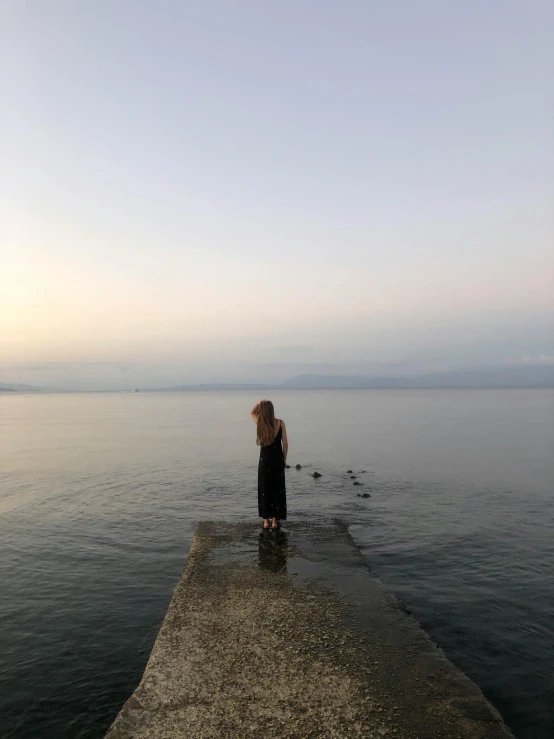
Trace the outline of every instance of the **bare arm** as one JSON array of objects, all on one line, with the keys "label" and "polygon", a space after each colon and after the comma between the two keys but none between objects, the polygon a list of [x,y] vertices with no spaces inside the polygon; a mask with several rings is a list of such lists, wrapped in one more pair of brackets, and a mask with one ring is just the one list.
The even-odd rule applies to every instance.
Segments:
[{"label": "bare arm", "polygon": [[251,416],[255,424],[259,423],[258,422],[258,418],[259,406],[261,401],[259,401],[259,402],[255,404],[250,413]]},{"label": "bare arm", "polygon": [[286,428],[285,424],[281,419],[282,440],[283,452],[285,464],[286,464],[288,449],[288,441]]}]

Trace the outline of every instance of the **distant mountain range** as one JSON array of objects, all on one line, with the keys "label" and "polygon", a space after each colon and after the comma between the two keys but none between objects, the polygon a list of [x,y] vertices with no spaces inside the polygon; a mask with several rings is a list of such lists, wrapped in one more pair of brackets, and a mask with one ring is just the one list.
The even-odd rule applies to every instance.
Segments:
[{"label": "distant mountain range", "polygon": [[[165,392],[222,390],[242,390],[263,391],[273,389],[329,389],[394,388],[513,388],[554,387],[554,365],[542,365],[538,366],[506,366],[426,374],[412,377],[361,376],[304,374],[295,377],[281,384],[243,383],[220,383],[181,385],[163,388],[143,388],[143,390]],[[43,388],[26,385],[0,383],[0,392],[64,392],[58,389]],[[68,389],[66,392],[76,392]]]},{"label": "distant mountain range", "polygon": [[8,385],[0,382],[0,392],[39,392],[43,390],[43,388],[36,387],[23,384],[12,384]]},{"label": "distant mountain range", "polygon": [[178,391],[227,390],[237,389],[248,390],[253,390],[275,388],[275,385],[259,384],[244,384],[222,383],[209,383],[207,384],[185,385],[163,388],[160,390],[165,392]]},{"label": "distant mountain range", "polygon": [[554,387],[554,364],[546,366],[500,367],[427,374],[410,378],[367,376],[327,375],[306,374],[298,376],[281,384],[219,384],[183,385],[163,389],[167,391],[237,389],[248,390],[287,389],[408,388],[479,388]]},{"label": "distant mountain range", "polygon": [[554,387],[554,366],[544,366],[489,368],[427,374],[410,378],[355,376],[339,376],[301,375],[283,384],[282,387],[294,389],[325,388],[456,388],[473,387],[477,388],[490,387]]}]

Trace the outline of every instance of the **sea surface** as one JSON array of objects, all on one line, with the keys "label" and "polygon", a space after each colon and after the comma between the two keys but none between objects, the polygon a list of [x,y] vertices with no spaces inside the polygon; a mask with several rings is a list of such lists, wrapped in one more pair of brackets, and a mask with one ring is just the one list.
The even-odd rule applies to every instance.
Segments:
[{"label": "sea surface", "polygon": [[[0,394],[0,726],[2,739],[100,739],[137,684],[185,561],[197,520],[257,518],[255,429],[248,412],[258,397],[247,391],[172,393]],[[373,572],[397,593],[454,662],[476,681],[520,739],[552,739],[554,732],[554,390],[463,390],[385,390],[271,391],[277,414],[286,420],[290,444],[289,463],[304,466],[287,472],[289,519],[339,517],[346,522]],[[347,470],[352,469],[364,486],[354,487]],[[309,476],[316,469],[323,475],[318,481]],[[357,498],[358,491],[371,493],[368,499]]]}]

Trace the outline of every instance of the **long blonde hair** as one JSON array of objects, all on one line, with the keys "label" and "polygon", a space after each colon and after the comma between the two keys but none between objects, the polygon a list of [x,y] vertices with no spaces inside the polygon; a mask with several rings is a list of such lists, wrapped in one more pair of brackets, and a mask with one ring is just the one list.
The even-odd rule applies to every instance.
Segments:
[{"label": "long blonde hair", "polygon": [[263,400],[259,403],[257,417],[258,417],[257,428],[257,445],[266,446],[272,443],[275,437],[275,416],[273,403],[268,400]]}]

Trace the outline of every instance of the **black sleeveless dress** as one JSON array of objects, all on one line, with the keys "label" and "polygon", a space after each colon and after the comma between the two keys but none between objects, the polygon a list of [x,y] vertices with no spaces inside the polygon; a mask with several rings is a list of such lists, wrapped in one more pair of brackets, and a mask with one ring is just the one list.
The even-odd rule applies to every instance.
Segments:
[{"label": "black sleeveless dress", "polygon": [[259,516],[265,519],[269,518],[286,519],[287,513],[285,477],[285,465],[282,447],[282,430],[280,425],[277,435],[271,445],[261,446],[258,473],[258,504]]}]

